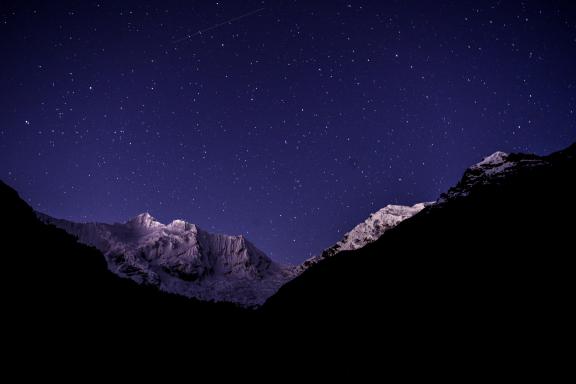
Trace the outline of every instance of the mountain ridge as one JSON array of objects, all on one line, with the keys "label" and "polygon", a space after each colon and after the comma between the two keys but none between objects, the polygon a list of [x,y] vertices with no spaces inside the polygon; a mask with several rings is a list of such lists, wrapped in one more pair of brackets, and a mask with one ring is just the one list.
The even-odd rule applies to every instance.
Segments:
[{"label": "mountain ridge", "polygon": [[411,206],[398,205],[390,204],[369,215],[369,217],[344,234],[341,240],[323,251],[320,255],[311,257],[298,266],[297,270],[301,273],[308,268],[343,251],[359,249],[376,240],[386,231],[394,227],[404,220],[409,218],[416,214],[428,205],[433,204],[431,201],[424,203],[418,203]]}]

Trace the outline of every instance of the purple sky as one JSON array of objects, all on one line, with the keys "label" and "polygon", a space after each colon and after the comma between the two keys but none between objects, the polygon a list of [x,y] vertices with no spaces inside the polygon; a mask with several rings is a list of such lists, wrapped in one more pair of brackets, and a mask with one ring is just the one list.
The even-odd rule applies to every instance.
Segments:
[{"label": "purple sky", "polygon": [[[7,0],[0,4],[0,178],[15,187],[36,209],[57,217],[80,221],[123,221],[146,210],[164,223],[179,217],[214,232],[245,235],[277,261],[299,262],[337,241],[341,235],[374,211],[390,203],[405,204],[432,200],[458,180],[464,168],[496,150],[546,153],[563,148],[576,139],[576,2],[546,1],[75,1],[41,2]],[[180,39],[206,29],[210,30],[176,43]]]}]

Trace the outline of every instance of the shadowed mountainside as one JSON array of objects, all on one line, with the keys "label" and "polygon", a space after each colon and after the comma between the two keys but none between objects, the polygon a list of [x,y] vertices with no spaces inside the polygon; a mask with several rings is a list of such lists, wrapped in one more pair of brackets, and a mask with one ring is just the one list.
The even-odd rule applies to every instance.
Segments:
[{"label": "shadowed mountainside", "polygon": [[290,318],[294,325],[312,322],[318,325],[339,323],[356,330],[388,330],[388,339],[421,345],[429,341],[438,346],[454,342],[469,346],[479,342],[520,347],[557,337],[562,337],[571,321],[571,266],[573,247],[576,187],[576,144],[567,149],[542,158],[534,155],[510,154],[504,164],[502,159],[491,159],[495,164],[478,165],[467,170],[461,182],[441,197],[438,204],[433,205],[388,231],[375,242],[355,251],[346,251],[313,266],[283,287],[267,302],[261,311],[273,318]]}]

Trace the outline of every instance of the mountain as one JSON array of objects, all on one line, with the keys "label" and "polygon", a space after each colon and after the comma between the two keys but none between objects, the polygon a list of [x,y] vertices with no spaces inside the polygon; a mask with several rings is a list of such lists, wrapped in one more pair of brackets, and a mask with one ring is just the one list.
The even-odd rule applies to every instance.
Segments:
[{"label": "mountain", "polygon": [[231,236],[208,233],[196,225],[180,220],[175,220],[166,225],[156,221],[149,213],[143,213],[122,224],[86,223],[77,223],[52,218],[39,213],[40,218],[45,222],[56,226],[77,237],[81,243],[93,246],[103,253],[109,269],[120,277],[129,278],[140,284],[151,285],[164,291],[202,300],[234,302],[246,306],[260,305],[283,284],[294,276],[293,267],[276,264],[243,236]]},{"label": "mountain", "polygon": [[[76,238],[62,230],[40,221],[30,206],[23,201],[13,189],[0,181],[0,209],[2,216],[0,227],[2,282],[2,322],[20,347],[43,344],[47,348],[54,349],[57,342],[60,347],[65,335],[71,336],[81,344],[88,340],[112,340],[116,343],[126,345],[138,342],[149,343],[155,339],[167,341],[175,337],[180,340],[192,334],[195,341],[203,336],[201,329],[212,342],[217,334],[216,329],[222,329],[231,323],[241,328],[253,323],[253,313],[231,304],[204,302],[160,291],[154,287],[138,284],[128,279],[120,278],[108,270],[105,259],[98,249],[78,242]],[[51,339],[49,344],[41,343],[46,339]]]},{"label": "mountain", "polygon": [[323,251],[320,256],[315,256],[307,260],[297,268],[301,272],[313,265],[327,258],[335,255],[342,251],[359,249],[376,240],[385,232],[390,229],[419,212],[425,207],[433,203],[419,203],[412,206],[393,205],[389,205],[372,214],[363,222],[359,224],[350,231],[344,235],[342,239],[334,245]]},{"label": "mountain", "polygon": [[486,351],[494,358],[505,358],[506,351],[519,351],[519,355],[553,350],[552,341],[564,338],[574,319],[569,305],[572,301],[572,270],[576,209],[572,202],[576,194],[576,144],[548,156],[496,153],[466,170],[459,183],[441,196],[437,203],[426,207],[417,214],[387,231],[377,240],[357,250],[343,251],[312,266],[280,289],[262,308],[262,312],[272,318],[290,318],[292,324],[307,327],[312,318],[315,324],[344,324],[347,328],[374,334],[384,332],[388,343],[394,341],[408,349],[417,345],[421,354],[434,356],[444,349]]}]

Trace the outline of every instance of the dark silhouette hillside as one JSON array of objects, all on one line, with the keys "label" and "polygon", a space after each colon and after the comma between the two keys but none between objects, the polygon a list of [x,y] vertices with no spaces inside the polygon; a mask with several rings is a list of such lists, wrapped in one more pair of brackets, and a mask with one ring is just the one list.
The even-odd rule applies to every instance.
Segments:
[{"label": "dark silhouette hillside", "polygon": [[510,155],[509,160],[525,160],[530,166],[510,168],[505,176],[486,183],[464,185],[474,172],[468,175],[451,193],[468,189],[468,193],[445,199],[443,203],[429,207],[386,233],[375,242],[359,250],[341,253],[314,266],[284,286],[263,306],[263,313],[274,318],[290,318],[293,324],[315,324],[319,329],[336,323],[352,331],[385,334],[388,342],[393,340],[405,345],[424,345],[429,341],[437,347],[451,343],[473,346],[474,342],[522,345],[535,345],[540,341],[564,337],[571,322],[572,272],[576,210],[574,201],[576,197],[576,144],[565,150],[545,157],[516,154]]}]

